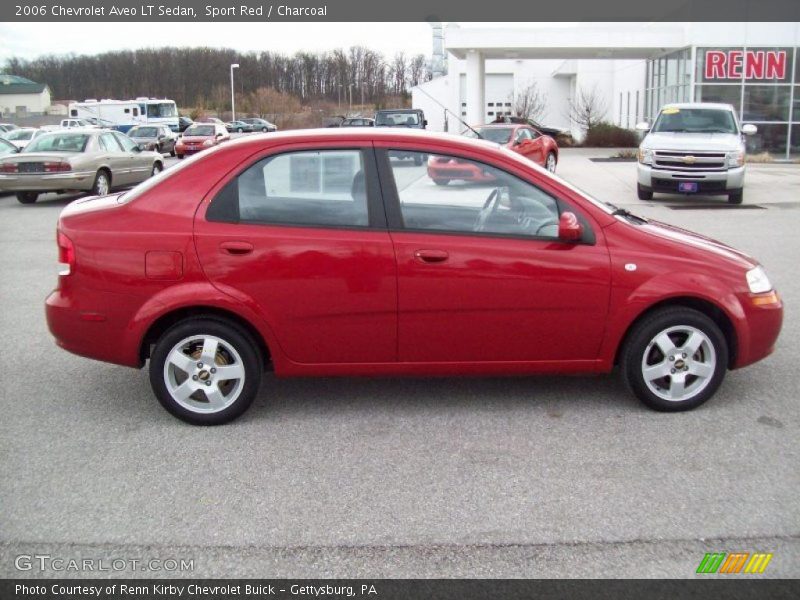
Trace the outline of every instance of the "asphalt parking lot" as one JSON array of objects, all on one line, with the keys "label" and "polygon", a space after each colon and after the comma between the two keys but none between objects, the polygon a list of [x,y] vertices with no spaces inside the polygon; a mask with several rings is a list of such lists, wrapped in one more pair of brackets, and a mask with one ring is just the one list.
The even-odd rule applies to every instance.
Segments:
[{"label": "asphalt parking lot", "polygon": [[579,187],[647,216],[696,230],[753,254],[761,260],[786,302],[786,319],[777,351],[769,359],[728,376],[714,399],[692,413],[662,414],[648,411],[626,392],[618,377],[384,379],[330,378],[283,381],[267,375],[255,405],[237,422],[218,428],[191,427],[168,415],[151,395],[147,373],[78,358],[56,348],[44,322],[43,302],[56,280],[55,221],[70,197],[43,196],[35,205],[23,206],[11,196],[0,196],[0,325],[2,329],[0,411],[0,577],[79,576],[87,573],[15,570],[15,557],[24,553],[81,559],[193,559],[193,572],[121,571],[123,576],[289,577],[692,577],[705,552],[773,552],[765,577],[800,577],[800,406],[795,379],[800,346],[798,255],[800,251],[800,165],[752,165],[742,208],[728,209],[724,199],[657,198],[643,203],[635,198],[635,164],[591,162],[604,151],[564,150],[558,172]]}]

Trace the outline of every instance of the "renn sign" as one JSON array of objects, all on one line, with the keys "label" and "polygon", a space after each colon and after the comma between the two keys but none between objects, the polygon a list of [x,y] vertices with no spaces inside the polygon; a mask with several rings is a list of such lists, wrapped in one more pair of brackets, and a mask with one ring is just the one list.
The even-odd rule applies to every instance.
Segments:
[{"label": "renn sign", "polygon": [[705,80],[716,79],[754,79],[758,80],[769,79],[782,79],[786,78],[787,58],[787,52],[783,50],[772,50],[768,51],[758,50],[707,50],[705,54]]}]

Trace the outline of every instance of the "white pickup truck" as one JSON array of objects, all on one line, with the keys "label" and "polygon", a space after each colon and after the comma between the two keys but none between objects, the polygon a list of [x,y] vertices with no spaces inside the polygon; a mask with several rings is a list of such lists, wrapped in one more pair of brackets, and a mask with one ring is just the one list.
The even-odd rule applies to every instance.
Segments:
[{"label": "white pickup truck", "polygon": [[743,136],[756,133],[756,127],[751,124],[740,125],[734,108],[727,104],[703,103],[679,103],[664,105],[652,126],[647,123],[638,123],[636,129],[647,132],[639,148],[637,189],[639,200],[651,200],[654,192],[689,194],[727,195],[729,204],[740,204],[743,200],[743,193],[745,169],[745,146]]}]

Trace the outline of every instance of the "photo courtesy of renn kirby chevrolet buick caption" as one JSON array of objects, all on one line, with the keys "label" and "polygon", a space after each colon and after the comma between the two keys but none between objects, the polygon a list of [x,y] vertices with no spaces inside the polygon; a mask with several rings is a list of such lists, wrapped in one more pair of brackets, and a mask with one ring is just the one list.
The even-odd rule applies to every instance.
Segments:
[{"label": "photo courtesy of renn kirby chevrolet buick caption", "polygon": [[[79,355],[141,369],[149,360],[150,380],[157,399],[175,416],[195,424],[222,424],[244,413],[259,391],[263,369],[272,369],[277,376],[606,373],[617,365],[630,390],[650,408],[665,411],[688,410],[712,397],[728,371],[760,361],[773,351],[782,323],[783,306],[765,271],[755,259],[713,240],[636,215],[594,199],[510,149],[485,141],[412,130],[364,127],[251,135],[210,148],[124,193],[76,200],[63,210],[56,230],[62,273],[46,304],[47,321],[59,346]],[[454,168],[445,187],[430,176],[443,159],[465,165],[463,179]]]}]

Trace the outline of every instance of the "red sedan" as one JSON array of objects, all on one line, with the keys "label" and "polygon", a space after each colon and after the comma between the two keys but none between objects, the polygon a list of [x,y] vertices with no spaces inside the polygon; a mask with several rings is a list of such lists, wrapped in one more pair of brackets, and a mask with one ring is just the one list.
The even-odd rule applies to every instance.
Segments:
[{"label": "red sedan", "polygon": [[[86,357],[141,369],[149,360],[150,382],[160,403],[175,416],[196,424],[222,424],[242,414],[256,397],[265,367],[280,376],[607,373],[616,365],[633,393],[654,410],[673,411],[695,408],[712,396],[728,370],[747,366],[771,354],[782,325],[783,305],[758,261],[713,240],[601,203],[510,151],[485,142],[409,130],[352,128],[293,132],[243,138],[209,150],[201,160],[190,159],[123,194],[77,200],[65,208],[58,221],[57,240],[63,271],[45,306],[49,328],[61,348]],[[494,186],[439,186],[400,158],[409,155],[463,161],[493,177]]]},{"label": "red sedan", "polygon": [[181,137],[175,144],[175,152],[178,158],[184,158],[184,156],[193,154],[207,149],[229,139],[231,137],[224,124],[212,123],[194,123],[186,129]]},{"label": "red sedan", "polygon": [[559,150],[557,143],[553,138],[540,132],[531,126],[523,124],[504,123],[485,125],[474,128],[483,139],[497,143],[514,151],[554,173],[558,162]]}]

